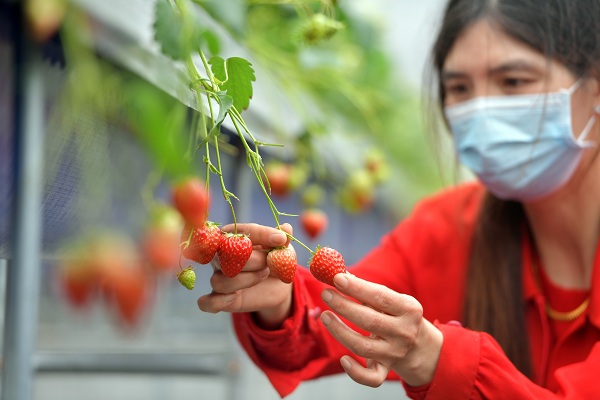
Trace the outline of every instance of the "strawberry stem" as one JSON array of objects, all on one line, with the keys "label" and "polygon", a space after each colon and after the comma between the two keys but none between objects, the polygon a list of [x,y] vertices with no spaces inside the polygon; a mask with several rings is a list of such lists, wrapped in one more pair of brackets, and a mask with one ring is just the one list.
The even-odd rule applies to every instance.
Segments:
[{"label": "strawberry stem", "polygon": [[[214,122],[215,116],[212,104],[213,100],[220,104],[220,99],[217,93],[223,83],[215,77],[202,50],[197,50],[208,79],[201,77],[191,57],[191,52],[187,52],[186,65],[193,86],[201,86],[196,91],[201,115],[202,127],[196,127],[196,141],[200,132],[202,132],[203,140],[206,140],[204,161],[206,165],[206,188],[209,189],[209,183],[210,171],[219,175],[221,190],[225,199],[230,206],[234,227],[234,233],[237,234],[237,222],[234,208],[230,198],[236,196],[226,188],[223,176],[220,157],[218,136],[220,131],[214,137],[215,156],[217,161],[216,168],[210,161],[209,133],[206,126],[200,94],[205,93],[210,113],[210,119]],[[259,151],[259,146],[279,147],[283,145],[262,142],[256,139],[246,124],[239,111],[232,105],[226,112],[232,122],[246,153],[247,162],[254,174],[264,194],[278,229],[281,229],[279,217],[283,215],[290,215],[279,211],[271,198],[263,179],[266,175]],[[182,15],[187,16],[188,10],[181,0],[175,0],[176,5]],[[315,254],[310,248],[291,235],[285,233],[290,239],[298,243],[312,254]],[[186,16],[184,27],[184,33],[189,33],[188,19]],[[246,138],[246,133],[254,145],[254,150],[250,147]],[[229,79],[227,67],[225,68],[225,82]]]},{"label": "strawberry stem", "polygon": [[310,255],[314,255],[315,252],[314,251],[299,240],[286,232],[284,232],[289,239],[301,245],[302,246],[312,254]]}]

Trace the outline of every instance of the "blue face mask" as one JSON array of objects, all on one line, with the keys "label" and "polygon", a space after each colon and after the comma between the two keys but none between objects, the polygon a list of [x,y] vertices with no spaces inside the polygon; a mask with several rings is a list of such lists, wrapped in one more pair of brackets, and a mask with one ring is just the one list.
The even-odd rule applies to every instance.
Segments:
[{"label": "blue face mask", "polygon": [[552,93],[507,96],[479,97],[454,106],[446,107],[445,114],[450,126],[459,160],[477,176],[490,192],[500,198],[524,201],[532,200],[546,196],[566,183],[574,172],[585,149],[594,146],[595,142],[584,141],[595,121],[595,116],[591,117],[582,134],[576,140],[573,134],[571,120],[571,95],[579,86],[581,81],[577,81],[570,89]]}]

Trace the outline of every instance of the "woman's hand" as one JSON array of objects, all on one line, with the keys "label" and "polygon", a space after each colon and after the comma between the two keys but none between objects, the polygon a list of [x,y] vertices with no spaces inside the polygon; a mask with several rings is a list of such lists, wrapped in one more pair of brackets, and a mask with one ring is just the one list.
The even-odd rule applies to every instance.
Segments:
[{"label": "woman's hand", "polygon": [[[340,361],[347,374],[358,383],[376,388],[384,382],[389,371],[393,370],[399,374],[408,385],[417,386],[429,383],[433,378],[443,341],[443,335],[436,327],[423,318],[422,307],[413,297],[395,292],[389,288],[360,279],[350,274],[337,274],[334,279],[337,289],[346,296],[328,288],[322,292],[322,298],[330,306],[332,311],[324,311],[321,315],[321,320],[332,335],[353,353],[366,359],[367,369],[350,356],[343,356]],[[365,336],[349,328],[335,313],[343,317],[372,335]]]},{"label": "woman's hand", "polygon": [[[235,278],[228,278],[221,273],[216,256],[211,263],[215,269],[210,281],[213,292],[198,298],[198,306],[202,311],[216,313],[223,311],[230,312],[257,312],[256,316],[259,324],[266,329],[275,328],[289,315],[291,307],[292,291],[292,285],[283,283],[278,279],[270,276],[266,263],[267,252],[272,248],[289,244],[289,240],[285,233],[278,229],[251,223],[252,224],[237,224],[237,232],[248,234],[253,244],[253,253],[241,272]],[[292,236],[292,227],[288,224],[282,224],[281,229]],[[234,225],[226,225],[221,230],[233,233]]]}]

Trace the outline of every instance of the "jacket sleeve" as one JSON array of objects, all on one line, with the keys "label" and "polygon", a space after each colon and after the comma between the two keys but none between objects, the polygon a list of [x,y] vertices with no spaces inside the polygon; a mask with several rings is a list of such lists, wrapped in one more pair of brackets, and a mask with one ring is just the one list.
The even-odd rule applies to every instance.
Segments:
[{"label": "jacket sleeve", "polygon": [[[334,339],[319,320],[320,312],[329,308],[321,299],[320,295],[326,285],[314,278],[306,267],[299,266],[293,284],[293,311],[278,330],[263,330],[254,321],[252,313],[240,313],[232,315],[235,332],[242,347],[253,361],[265,374],[279,394],[283,397],[292,392],[302,381],[343,372],[339,361],[341,356],[351,352]],[[405,267],[406,262],[398,247],[394,234],[389,234],[382,240],[382,244],[372,251],[358,264],[350,269],[353,274],[369,281],[383,283],[394,282],[394,291],[410,292],[410,278]],[[345,323],[360,333],[367,334],[346,320]],[[388,379],[399,379],[396,373],[390,373]],[[378,265],[390,266],[388,268],[371,268]],[[364,364],[364,360],[357,360]]]},{"label": "jacket sleeve", "polygon": [[443,332],[444,340],[441,354],[433,380],[430,384],[414,388],[403,383],[408,396],[412,399],[440,400],[449,398],[460,399],[563,400],[579,400],[600,398],[599,389],[594,371],[598,371],[600,367],[600,343],[596,344],[586,360],[563,367],[556,372],[561,388],[556,394],[534,383],[514,367],[495,340],[487,334],[452,325],[440,324],[436,322],[436,326]]},{"label": "jacket sleeve", "polygon": [[299,267],[293,286],[293,311],[278,330],[263,330],[254,321],[251,313],[238,313],[232,315],[235,332],[241,345],[255,365],[262,370],[281,397],[288,395],[303,381],[342,372],[338,359],[349,352],[331,336],[318,319],[325,305],[320,298],[320,293],[324,287],[322,283],[314,280],[306,268]]},{"label": "jacket sleeve", "polygon": [[[460,269],[446,267],[442,275],[438,266],[451,258],[456,265],[462,265],[464,254],[452,254],[451,251],[466,252],[465,244],[455,245],[447,242],[461,236],[456,233],[456,225],[452,219],[458,209],[464,210],[463,200],[449,202],[447,198],[436,197],[417,206],[414,212],[391,232],[384,236],[380,244],[349,270],[353,274],[368,281],[384,285],[398,292],[415,296],[418,300],[432,305],[431,310],[438,309],[443,312],[432,311],[430,316],[443,320],[458,319],[457,311],[459,307],[446,300],[442,301],[438,293],[448,281],[460,280]],[[270,331],[262,330],[254,321],[251,313],[233,314],[234,329],[241,345],[251,359],[265,374],[279,394],[283,397],[292,392],[302,381],[343,372],[339,359],[350,352],[333,338],[319,320],[320,312],[327,308],[320,296],[326,285],[316,280],[305,267],[299,267],[293,285],[293,310],[289,318],[284,321],[280,329]],[[460,289],[454,289],[457,294],[451,295],[444,291],[456,304],[460,304]],[[390,373],[387,379],[399,379],[396,373]],[[361,333],[366,334],[347,321],[344,322]],[[448,312],[442,311],[445,306],[453,311]],[[431,286],[433,281],[438,286]]]}]

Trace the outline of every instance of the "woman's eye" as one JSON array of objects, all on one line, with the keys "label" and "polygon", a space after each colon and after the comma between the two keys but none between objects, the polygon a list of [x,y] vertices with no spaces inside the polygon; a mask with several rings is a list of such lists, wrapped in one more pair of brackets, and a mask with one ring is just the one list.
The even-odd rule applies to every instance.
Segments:
[{"label": "woman's eye", "polygon": [[461,84],[451,84],[453,85],[448,85],[446,88],[446,93],[448,94],[452,94],[457,95],[464,94],[468,92],[468,88],[467,85]]},{"label": "woman's eye", "polygon": [[506,78],[505,77],[504,82],[505,87],[513,88],[517,88],[523,86],[526,82],[526,80],[521,78]]}]

